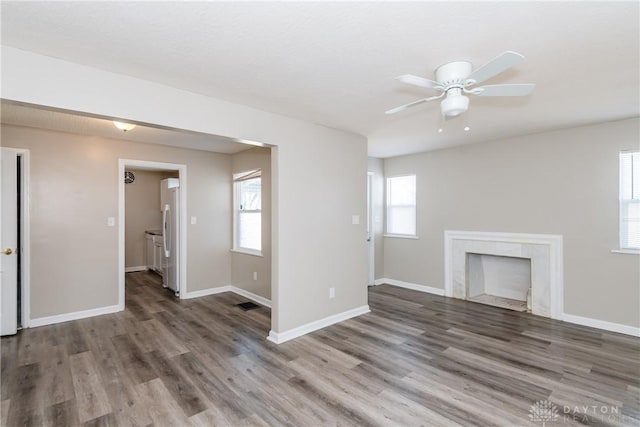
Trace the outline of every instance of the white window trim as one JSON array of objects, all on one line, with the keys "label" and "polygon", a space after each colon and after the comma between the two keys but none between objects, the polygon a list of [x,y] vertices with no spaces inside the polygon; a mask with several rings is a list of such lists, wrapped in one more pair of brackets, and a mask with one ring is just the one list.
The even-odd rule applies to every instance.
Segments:
[{"label": "white window trim", "polygon": [[610,251],[612,252],[611,253],[619,254],[623,254],[640,255],[640,249],[614,249]]},{"label": "white window trim", "polygon": [[[249,170],[234,174],[232,183],[233,187],[233,224],[232,247],[229,251],[236,253],[254,256],[263,257],[263,253],[262,250],[258,250],[251,248],[246,248],[238,245],[239,227],[239,223],[238,218],[239,214],[239,210],[236,205],[238,198],[238,184],[241,180],[239,178],[258,172],[261,179],[261,169],[256,169],[254,170]],[[262,209],[258,210],[244,210],[241,212],[252,213],[260,212],[262,221]],[[262,178],[261,180],[261,193],[262,191]],[[261,232],[261,241],[262,239],[262,230]],[[262,248],[262,241],[261,246]]]},{"label": "white window trim", "polygon": [[622,243],[624,234],[623,229],[626,233],[626,229],[623,225],[624,221],[624,217],[623,212],[626,210],[622,208],[625,203],[640,203],[635,199],[620,199],[619,202],[619,225],[618,223],[619,229],[619,251],[631,251],[631,253],[640,252],[640,248],[628,247],[623,246]]},{"label": "white window trim", "polygon": [[420,238],[416,235],[415,235],[395,234],[384,234],[383,237],[386,238],[391,238],[410,239],[417,240]]},{"label": "white window trim", "polygon": [[264,257],[263,253],[260,251],[249,249],[243,248],[235,249],[237,248],[233,248],[229,250],[231,251],[230,252],[236,253],[253,256],[260,257]]},{"label": "white window trim", "polygon": [[[622,207],[624,202],[628,203],[634,201],[638,199],[621,199],[619,196],[619,201],[618,206],[619,210],[618,223],[618,230],[619,234],[618,241],[619,248],[611,250],[611,253],[622,254],[632,254],[640,255],[640,248],[629,247],[625,247],[622,245],[623,237],[623,225],[624,219],[623,214],[624,210]],[[622,165],[620,160],[623,153],[635,153],[639,150],[624,150],[619,153],[619,168],[618,172],[619,176],[619,192],[622,187],[623,183],[623,178],[621,172]],[[633,175],[632,180],[633,182]]]},{"label": "white window trim", "polygon": [[395,178],[406,177],[411,176],[415,177],[416,183],[416,201],[414,205],[394,205],[397,206],[407,206],[405,207],[413,206],[415,209],[415,228],[416,232],[414,234],[410,234],[390,233],[386,232],[383,236],[385,238],[392,238],[415,239],[419,239],[417,232],[418,213],[417,210],[417,174],[413,173],[409,173],[407,174],[403,174],[388,176],[385,179],[385,225],[385,231],[389,230],[388,229],[389,213],[389,180]]}]

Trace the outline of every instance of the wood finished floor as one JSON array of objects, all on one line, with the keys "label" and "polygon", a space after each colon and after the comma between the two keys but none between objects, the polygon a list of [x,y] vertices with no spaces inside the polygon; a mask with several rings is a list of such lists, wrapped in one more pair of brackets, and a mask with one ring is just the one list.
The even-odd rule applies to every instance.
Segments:
[{"label": "wood finished floor", "polygon": [[[27,330],[1,340],[1,422],[3,426],[139,426],[190,425],[273,426],[386,425],[401,426],[496,425],[500,426],[543,425],[529,420],[531,404],[547,399],[558,406],[559,420],[545,425],[640,425],[640,343],[638,339],[479,304],[456,300],[383,285],[369,290],[369,301],[373,312],[277,346],[265,339],[270,327],[270,311],[263,307],[245,312],[234,305],[246,300],[230,292],[181,302],[161,287],[153,273],[128,273],[125,312]],[[572,413],[564,414],[564,404]]]}]

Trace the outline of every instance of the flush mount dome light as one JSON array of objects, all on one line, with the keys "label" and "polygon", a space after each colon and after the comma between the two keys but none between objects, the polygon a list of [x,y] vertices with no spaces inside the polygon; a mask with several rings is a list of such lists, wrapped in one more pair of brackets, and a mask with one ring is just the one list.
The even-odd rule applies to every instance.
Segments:
[{"label": "flush mount dome light", "polygon": [[114,126],[119,129],[125,132],[129,131],[135,128],[137,126],[136,125],[117,121],[113,121]]},{"label": "flush mount dome light", "polygon": [[460,90],[451,89],[447,92],[447,96],[441,103],[441,109],[442,115],[446,118],[454,118],[467,111],[469,104],[469,98],[465,96],[460,94]]}]

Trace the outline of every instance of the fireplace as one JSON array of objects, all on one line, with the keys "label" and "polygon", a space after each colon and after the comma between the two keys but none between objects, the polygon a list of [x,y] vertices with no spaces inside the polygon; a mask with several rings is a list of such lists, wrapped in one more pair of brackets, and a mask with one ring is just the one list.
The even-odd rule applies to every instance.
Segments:
[{"label": "fireplace", "polygon": [[529,299],[531,284],[531,260],[527,258],[472,253],[468,253],[466,262],[467,268],[466,280],[467,292],[467,299],[473,301],[519,311],[530,311],[530,304],[526,304]]},{"label": "fireplace", "polygon": [[527,299],[530,300],[530,311],[537,315],[559,319],[562,312],[563,293],[562,236],[555,235],[458,231],[445,230],[445,295],[450,297],[471,300],[523,311],[527,310]]}]

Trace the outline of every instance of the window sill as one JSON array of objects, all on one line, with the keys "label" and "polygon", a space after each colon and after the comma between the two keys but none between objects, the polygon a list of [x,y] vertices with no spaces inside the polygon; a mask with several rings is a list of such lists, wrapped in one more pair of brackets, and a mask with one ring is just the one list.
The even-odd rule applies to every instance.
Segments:
[{"label": "window sill", "polygon": [[615,249],[610,251],[612,252],[610,253],[627,254],[631,254],[640,255],[640,249]]},{"label": "window sill", "polygon": [[415,235],[410,235],[390,234],[384,234],[383,237],[386,238],[394,238],[407,239],[411,239],[415,240],[419,239],[419,237]]},{"label": "window sill", "polygon": [[259,257],[263,257],[263,256],[262,252],[248,249],[232,249],[229,251],[236,253],[253,256]]}]

